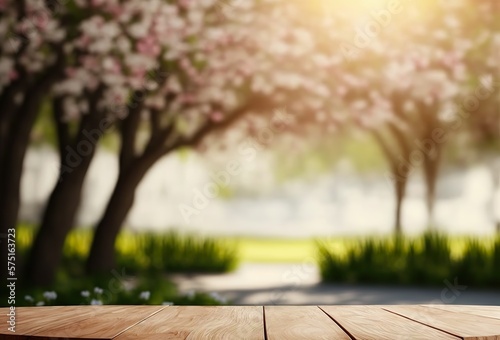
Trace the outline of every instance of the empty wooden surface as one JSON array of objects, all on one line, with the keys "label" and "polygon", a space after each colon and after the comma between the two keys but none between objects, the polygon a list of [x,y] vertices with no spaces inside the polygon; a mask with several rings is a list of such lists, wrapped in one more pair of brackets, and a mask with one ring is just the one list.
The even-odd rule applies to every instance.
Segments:
[{"label": "empty wooden surface", "polygon": [[445,310],[455,312],[470,314],[488,317],[493,318],[500,319],[500,308],[493,306],[470,306],[450,305],[446,305],[424,305],[422,306]]},{"label": "empty wooden surface", "polygon": [[118,336],[116,340],[135,339],[228,339],[226,340],[237,339],[263,340],[264,336],[262,307],[232,307],[228,306],[218,307],[184,307],[172,306],[163,310],[159,313]]},{"label": "empty wooden surface", "polygon": [[465,340],[500,339],[500,320],[492,318],[475,315],[469,313],[453,312],[440,309],[422,306],[390,306],[385,309],[389,311],[426,325],[432,327],[436,328],[459,337]]},{"label": "empty wooden surface", "polygon": [[306,306],[293,308],[282,306],[276,306],[272,307],[265,307],[265,318],[266,322],[267,338],[271,340],[290,339],[337,339],[339,340],[350,339],[348,335],[320,309],[314,306]]},{"label": "empty wooden surface", "polygon": [[407,339],[426,340],[431,339],[442,340],[458,340],[459,338],[421,324],[416,322],[408,322],[408,320],[385,310],[377,306],[321,306],[320,308],[326,312],[333,319],[341,325],[350,333],[353,338],[362,340],[375,339],[380,340]]},{"label": "empty wooden surface", "polygon": [[114,339],[118,340],[147,339],[281,339],[289,340],[300,339],[378,340],[382,339],[441,339],[500,340],[500,307],[484,306],[429,305],[415,306],[402,306],[259,306],[235,307],[227,306],[217,307],[151,306],[79,306],[57,307],[22,307],[16,309],[16,333],[9,332],[7,323],[9,308],[1,308],[3,326],[0,330],[0,339]]}]

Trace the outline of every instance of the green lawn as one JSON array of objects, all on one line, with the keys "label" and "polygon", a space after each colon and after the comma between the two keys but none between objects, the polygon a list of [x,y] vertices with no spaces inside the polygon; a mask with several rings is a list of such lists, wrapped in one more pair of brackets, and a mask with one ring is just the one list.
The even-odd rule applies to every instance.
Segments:
[{"label": "green lawn", "polygon": [[[317,250],[314,239],[284,239],[262,238],[252,238],[240,237],[238,238],[221,238],[226,242],[235,246],[238,252],[240,262],[276,263],[298,263],[311,260],[317,258]],[[336,240],[328,240],[327,245],[334,246],[341,251],[345,249],[345,243],[340,239]]]},{"label": "green lawn", "polygon": [[[240,237],[227,238],[222,237],[220,240],[226,242],[231,246],[235,246],[238,252],[240,262],[275,263],[299,263],[312,258],[317,260],[317,241],[326,246],[334,252],[340,255],[345,255],[348,249],[358,244],[361,240],[371,238],[369,237],[344,237],[320,239],[309,238],[305,239],[290,239]],[[453,257],[460,257],[465,249],[466,245],[470,238],[463,236],[449,237],[451,252]],[[492,239],[484,238],[479,238],[480,242],[486,244],[490,244]],[[380,240],[390,239],[390,237],[382,238],[381,236]]]},{"label": "green lawn", "polygon": [[[263,238],[255,237],[212,237],[213,240],[236,250],[239,263],[246,262],[269,263],[298,263],[317,258],[317,252],[316,241],[320,241],[332,251],[340,255],[345,255],[347,249],[358,245],[361,240],[371,237],[345,237],[314,239],[315,238],[295,239]],[[88,229],[76,229],[70,233],[65,245],[66,253],[77,254],[83,258],[88,251],[92,234]],[[140,250],[137,236],[143,235],[124,230],[118,239],[117,246],[121,253],[136,255]],[[33,240],[33,226],[21,225],[17,234],[17,241],[22,248],[26,248]],[[457,257],[461,256],[467,243],[471,239],[467,237],[453,236],[449,238],[451,245],[452,256]],[[491,240],[487,238],[478,238],[486,244],[491,244]],[[380,239],[390,239],[382,237]]]}]

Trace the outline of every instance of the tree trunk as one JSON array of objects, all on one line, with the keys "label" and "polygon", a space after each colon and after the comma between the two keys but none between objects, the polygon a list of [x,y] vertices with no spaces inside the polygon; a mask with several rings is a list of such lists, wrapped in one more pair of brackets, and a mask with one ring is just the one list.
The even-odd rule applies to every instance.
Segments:
[{"label": "tree trunk", "polygon": [[140,118],[141,106],[137,105],[122,122],[121,129],[120,174],[103,216],[96,228],[89,256],[86,265],[87,273],[92,274],[107,273],[116,267],[115,250],[115,242],[119,232],[134,202],[135,192],[139,184],[148,171],[161,157],[182,146],[192,146],[197,145],[210,133],[223,130],[245,115],[251,108],[256,109],[263,104],[267,104],[267,100],[258,100],[233,112],[230,118],[220,123],[216,123],[210,120],[188,139],[180,138],[168,146],[171,136],[176,136],[175,125],[170,123],[163,127],[155,123],[156,118],[160,115],[160,111],[151,113],[152,133],[142,155],[138,156],[135,148],[135,144]]},{"label": "tree trunk", "polygon": [[[1,225],[0,229],[1,247],[0,255],[1,257],[0,264],[2,267],[0,270],[2,282],[6,282],[3,279],[7,277],[7,256],[8,252],[6,239],[9,229],[15,229],[17,224],[18,214],[20,203],[20,186],[25,155],[30,139],[30,135],[37,116],[39,107],[43,98],[43,93],[39,87],[33,87],[30,92],[30,98],[24,101],[10,127],[10,132],[5,140],[4,153],[0,166],[2,168],[0,182],[0,220]],[[19,268],[21,264],[19,254],[16,254],[16,267]]]},{"label": "tree trunk", "polygon": [[[0,99],[0,212],[0,237],[5,237],[7,230],[16,227],[18,213],[20,201],[20,185],[25,154],[29,143],[32,130],[47,89],[52,86],[58,78],[61,67],[59,57],[55,64],[43,73],[38,80],[32,82],[26,73],[20,72],[25,77],[7,87]],[[16,103],[15,96],[19,94],[25,94],[21,104]]]},{"label": "tree trunk", "polygon": [[396,201],[395,220],[394,229],[396,236],[402,236],[402,215],[403,201],[405,196],[408,177],[407,178],[408,174],[402,175],[398,173],[397,169],[394,169],[393,174],[395,178],[394,186],[395,190]]},{"label": "tree trunk", "polygon": [[47,286],[53,283],[58,268],[62,259],[64,243],[68,234],[74,225],[77,212],[80,205],[84,181],[96,150],[97,144],[100,139],[102,132],[92,134],[88,131],[94,131],[103,117],[95,107],[100,94],[96,92],[91,101],[91,112],[81,120],[79,131],[70,146],[71,139],[68,134],[67,127],[61,121],[63,113],[59,100],[55,101],[54,111],[58,130],[60,157],[60,167],[59,179],[50,197],[43,216],[42,223],[34,241],[25,270],[29,283],[38,286]]},{"label": "tree trunk", "polygon": [[87,260],[86,269],[88,274],[98,274],[107,273],[116,268],[115,247],[115,242],[121,228],[134,202],[136,189],[149,168],[143,169],[133,169],[125,173],[121,173],[118,179],[112,194],[102,218],[96,227],[90,253]]},{"label": "tree trunk", "polygon": [[70,174],[62,180],[58,182],[51,195],[43,216],[42,223],[32,246],[25,270],[27,279],[30,284],[37,286],[47,286],[53,283],[58,268],[62,258],[64,243],[69,232],[73,227],[76,214],[81,201],[83,183],[90,164],[90,158],[85,164],[81,164]]},{"label": "tree trunk", "polygon": [[[402,214],[403,202],[406,192],[406,188],[409,175],[412,170],[409,164],[409,149],[403,134],[393,125],[391,131],[399,144],[395,149],[390,142],[389,144],[379,131],[375,130],[371,130],[372,133],[390,164],[391,178],[392,179],[391,184],[394,185],[396,204],[394,224],[394,231],[396,236],[402,236]],[[406,165],[401,162],[405,160]]]},{"label": "tree trunk", "polygon": [[435,146],[436,149],[433,153],[424,153],[424,160],[423,164],[424,168],[424,174],[426,185],[426,205],[428,216],[428,226],[431,231],[435,228],[434,221],[434,212],[436,193],[436,189],[437,181],[441,159],[441,148],[440,144]]},{"label": "tree trunk", "polygon": [[500,159],[492,159],[487,162],[490,173],[492,177],[492,192],[489,203],[491,219],[492,219],[494,224],[496,233],[500,236],[500,221],[498,218],[496,210],[497,204],[497,198],[496,194],[499,188],[500,184]]}]

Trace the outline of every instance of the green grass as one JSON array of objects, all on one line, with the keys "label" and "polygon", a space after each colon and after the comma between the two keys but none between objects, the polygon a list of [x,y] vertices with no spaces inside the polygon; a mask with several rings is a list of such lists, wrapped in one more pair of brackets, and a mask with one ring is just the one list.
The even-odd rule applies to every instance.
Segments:
[{"label": "green grass", "polygon": [[[90,305],[94,301],[106,305],[161,305],[165,303],[170,303],[176,305],[219,305],[228,303],[223,298],[215,294],[200,292],[194,292],[186,294],[180,294],[173,283],[161,275],[142,275],[138,277],[122,277],[116,271],[113,275],[81,278],[77,279],[66,277],[58,277],[57,282],[50,287],[18,287],[16,291],[16,306],[34,306],[40,303],[44,305]],[[56,295],[55,299],[46,296],[47,292],[54,292]],[[7,299],[5,296],[0,303],[1,306],[6,306]]]},{"label": "green grass", "polygon": [[[458,276],[460,283],[476,287],[500,287],[500,239],[490,238],[448,237],[434,234],[398,239],[391,237],[351,237],[292,239],[237,237],[205,237],[177,232],[153,233],[136,233],[125,231],[120,234],[116,244],[118,266],[127,276],[146,280],[145,284],[138,281],[138,289],[151,291],[153,301],[157,302],[166,299],[179,303],[188,303],[191,297],[178,297],[169,286],[168,280],[162,285],[154,286],[155,280],[165,280],[164,274],[183,272],[200,272],[221,273],[234,270],[240,262],[266,263],[292,263],[317,262],[324,281],[349,283],[407,285],[442,285],[444,280],[453,280]],[[68,286],[68,292],[60,291],[65,300],[74,303],[70,298],[77,290],[92,289],[91,283],[100,281],[95,278],[84,278],[83,263],[88,252],[92,234],[89,229],[78,229],[71,232],[65,244],[63,264],[58,276],[58,287]],[[20,226],[17,233],[18,252],[25,254],[33,239],[34,227]],[[137,301],[138,290],[117,294],[113,303]],[[195,299],[209,303],[208,297],[195,295]],[[148,289],[150,283],[153,287]]]},{"label": "green grass", "polygon": [[318,243],[319,265],[323,281],[334,282],[373,284],[408,285],[442,285],[445,280],[453,281],[456,277],[461,284],[479,288],[483,287],[498,288],[500,284],[500,238],[452,238],[437,234],[427,234],[417,238],[368,238],[352,243],[348,247],[341,250],[326,244]]},{"label": "green grass", "polygon": [[238,260],[236,247],[228,242],[210,237],[204,237],[173,232],[159,233],[142,233],[135,235],[125,232],[120,235],[117,244],[117,249],[120,266],[132,268],[137,272],[146,270],[154,272],[178,273],[183,272],[202,272],[219,273],[231,271],[236,268]]},{"label": "green grass", "polygon": [[[48,287],[36,287],[25,281],[17,290],[16,306],[27,306],[42,303],[46,305],[67,305],[90,304],[92,300],[97,300],[104,304],[161,304],[165,302],[171,302],[177,305],[211,305],[226,304],[225,300],[216,295],[198,292],[181,296],[175,286],[165,274],[181,272],[205,272],[218,273],[230,271],[237,266],[237,254],[233,244],[214,238],[170,232],[161,234],[147,233],[134,234],[126,231],[119,235],[116,246],[118,264],[116,270],[104,275],[88,277],[84,274],[83,265],[89,251],[92,234],[89,229],[78,229],[72,231],[68,236],[64,246],[62,264],[58,271],[55,284]],[[33,241],[36,229],[32,226],[22,225],[17,228],[16,243],[19,254],[25,257]],[[57,295],[56,299],[52,300],[44,296],[44,293],[54,291]],[[7,297],[3,296],[1,301],[7,302]],[[147,292],[147,299],[140,297]],[[87,292],[88,296],[82,296],[82,292]],[[24,296],[29,296],[28,301]]]},{"label": "green grass", "polygon": [[[288,239],[266,238],[234,237],[236,238],[221,238],[225,241],[235,247],[238,251],[238,257],[241,262],[268,263],[299,263],[309,259],[317,257],[316,243],[315,239]],[[343,249],[346,245],[343,239],[332,239],[326,241],[327,244],[333,246]]]},{"label": "green grass", "polygon": [[[189,252],[200,257],[203,251],[211,252],[216,259],[221,254],[221,258],[226,258],[227,266],[223,267],[232,270],[238,262],[273,263],[299,263],[307,259],[318,257],[317,245],[318,241],[332,253],[338,256],[345,256],[351,248],[358,246],[364,240],[391,240],[391,237],[333,237],[318,239],[313,238],[295,239],[264,238],[254,237],[204,237],[168,232],[158,234],[148,233],[136,233],[125,231],[119,235],[117,242],[117,249],[119,254],[135,256],[142,251],[139,262],[143,261],[144,266],[151,260],[145,258],[153,249],[144,254],[147,242],[150,248],[162,248],[162,243],[169,244],[170,249],[158,257],[166,257],[168,253],[184,256],[181,252]],[[92,236],[89,229],[76,229],[69,234],[65,244],[65,254],[83,258],[87,254]],[[454,236],[447,239],[450,244],[450,253],[453,258],[458,258],[464,253],[471,238],[463,236]],[[19,227],[17,233],[17,242],[24,251],[31,244],[33,236],[33,227],[24,225]],[[476,241],[491,246],[492,238],[481,238]],[[176,242],[179,242],[179,249],[174,250]],[[220,248],[220,252],[213,250],[217,247]],[[182,247],[180,245],[184,242],[188,242]],[[191,242],[191,250],[188,243]],[[229,257],[234,259],[229,261]]]},{"label": "green grass", "polygon": [[[234,243],[215,238],[175,232],[155,233],[133,233],[129,231],[124,231],[118,237],[116,244],[116,254],[118,267],[123,268],[130,274],[172,273],[187,272],[202,272],[219,273],[231,271],[235,268],[238,262],[238,255]],[[83,275],[83,264],[88,254],[92,238],[92,233],[90,229],[80,229],[72,230],[68,236],[64,245],[62,269],[64,274],[76,276]],[[35,227],[23,225],[17,228],[17,248],[20,254],[26,254],[33,241],[35,233]]]},{"label": "green grass", "polygon": [[[311,258],[318,259],[318,242],[337,255],[342,256],[346,255],[350,249],[357,246],[364,240],[377,239],[382,241],[391,239],[391,237],[331,237],[319,239],[314,238],[294,239],[262,238],[242,237],[223,237],[220,239],[237,249],[239,262],[270,263],[299,263]],[[470,238],[463,236],[449,237],[451,257],[456,258],[460,257],[465,251]],[[480,238],[478,242],[491,245],[492,240],[488,238]]]}]

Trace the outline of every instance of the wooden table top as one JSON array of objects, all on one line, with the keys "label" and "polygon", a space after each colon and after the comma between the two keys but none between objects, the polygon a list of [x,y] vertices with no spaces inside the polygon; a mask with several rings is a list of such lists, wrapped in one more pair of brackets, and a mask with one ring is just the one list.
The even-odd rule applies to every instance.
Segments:
[{"label": "wooden table top", "polygon": [[15,309],[15,333],[8,330],[9,308],[0,308],[4,319],[0,332],[0,339],[115,339],[119,340],[132,339],[274,339],[282,340],[295,339],[371,339],[375,340],[386,339],[476,339],[480,340],[493,339],[500,339],[500,307],[488,306],[429,305],[410,306],[399,305],[395,306],[227,306],[217,307],[159,306],[88,306],[20,307]]}]

